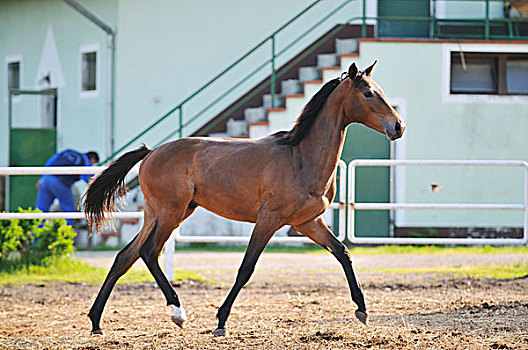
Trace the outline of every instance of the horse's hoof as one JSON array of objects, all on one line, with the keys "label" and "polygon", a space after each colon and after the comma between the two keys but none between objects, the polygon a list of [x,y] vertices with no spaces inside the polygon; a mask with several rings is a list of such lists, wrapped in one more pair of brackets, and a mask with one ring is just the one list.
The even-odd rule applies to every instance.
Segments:
[{"label": "horse's hoof", "polygon": [[178,326],[183,329],[185,324],[187,320],[179,317],[173,316],[171,316],[172,321]]},{"label": "horse's hoof", "polygon": [[359,321],[367,326],[368,326],[368,319],[369,315],[367,312],[359,311],[361,310],[356,310],[355,313],[355,315]]},{"label": "horse's hoof", "polygon": [[92,330],[91,333],[93,335],[103,335],[103,331],[100,329],[95,329],[97,330]]},{"label": "horse's hoof", "polygon": [[214,336],[226,336],[226,332],[225,328],[217,328],[213,333]]},{"label": "horse's hoof", "polygon": [[174,311],[171,317],[172,321],[178,326],[182,329],[187,320],[187,318],[185,310],[183,306],[177,307],[173,305]]}]

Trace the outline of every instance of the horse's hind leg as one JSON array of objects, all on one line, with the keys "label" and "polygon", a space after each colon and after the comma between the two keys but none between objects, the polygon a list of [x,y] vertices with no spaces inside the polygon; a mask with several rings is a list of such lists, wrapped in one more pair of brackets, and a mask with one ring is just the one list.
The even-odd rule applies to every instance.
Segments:
[{"label": "horse's hind leg", "polygon": [[171,210],[169,214],[158,215],[154,226],[148,237],[142,245],[139,251],[139,255],[144,261],[163,293],[167,301],[167,305],[173,305],[174,309],[172,320],[179,326],[183,328],[183,325],[187,319],[185,311],[181,305],[178,296],[163,272],[160,267],[158,261],[159,255],[165,243],[170,236],[173,230],[194,211],[194,208],[188,208],[183,215],[178,215],[178,210]]},{"label": "horse's hind leg", "polygon": [[148,208],[146,208],[145,215],[145,222],[143,228],[129,244],[118,253],[108,274],[104,282],[88,315],[92,323],[92,334],[102,334],[100,326],[100,321],[103,310],[111,292],[117,281],[122,275],[126,273],[129,269],[139,257],[140,246],[145,239],[145,233],[150,231],[154,223],[147,213]]},{"label": "horse's hind leg", "polygon": [[313,220],[298,226],[295,226],[294,229],[302,233],[324,248],[330,251],[337,259],[343,267],[350,289],[353,301],[357,304],[358,308],[355,313],[356,317],[363,323],[367,325],[368,323],[368,313],[366,309],[364,298],[361,288],[354,271],[351,258],[347,248],[343,243],[338,240],[325,223],[322,217],[320,216]]}]

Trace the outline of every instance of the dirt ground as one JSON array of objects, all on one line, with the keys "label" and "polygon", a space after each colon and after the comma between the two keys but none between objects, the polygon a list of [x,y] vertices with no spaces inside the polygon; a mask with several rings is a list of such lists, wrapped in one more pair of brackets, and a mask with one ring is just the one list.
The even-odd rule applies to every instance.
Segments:
[{"label": "dirt ground", "polygon": [[[170,319],[170,312],[159,289],[150,283],[134,285],[119,285],[114,291],[105,310],[102,325],[105,335],[92,337],[87,313],[100,286],[58,283],[40,285],[0,287],[0,349],[295,349],[528,349],[528,278],[504,281],[493,281],[482,279],[455,279],[449,276],[400,274],[361,271],[357,274],[362,282],[371,318],[369,327],[362,326],[354,317],[354,307],[343,274],[338,264],[315,269],[308,261],[304,267],[291,269],[260,266],[250,282],[242,291],[235,303],[227,325],[228,337],[212,337],[216,325],[215,314],[228,292],[235,277],[236,268],[199,270],[210,282],[184,282],[175,286],[189,317],[187,327],[181,331]],[[405,264],[413,257],[400,256],[396,259]],[[277,261],[277,255],[269,254],[269,261]],[[215,266],[224,266],[218,260]]]}]

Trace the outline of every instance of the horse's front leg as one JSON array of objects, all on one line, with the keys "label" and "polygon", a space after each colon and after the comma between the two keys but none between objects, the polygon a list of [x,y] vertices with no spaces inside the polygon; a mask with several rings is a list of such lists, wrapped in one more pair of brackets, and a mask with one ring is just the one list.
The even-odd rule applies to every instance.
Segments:
[{"label": "horse's front leg", "polygon": [[357,304],[358,308],[355,313],[356,317],[363,323],[366,325],[368,324],[368,313],[366,309],[363,293],[354,271],[351,258],[348,249],[343,243],[338,240],[325,223],[321,215],[313,220],[298,226],[294,226],[294,229],[302,233],[324,248],[331,252],[337,259],[343,267],[350,289],[353,301]]},{"label": "horse's front leg", "polygon": [[238,272],[235,283],[222,305],[219,309],[217,314],[218,322],[218,326],[214,333],[215,336],[224,336],[226,333],[225,328],[225,324],[230,312],[233,303],[241,289],[249,280],[253,272],[258,259],[265,247],[276,230],[280,228],[279,219],[275,216],[270,214],[260,215],[254,228],[244,257]]}]

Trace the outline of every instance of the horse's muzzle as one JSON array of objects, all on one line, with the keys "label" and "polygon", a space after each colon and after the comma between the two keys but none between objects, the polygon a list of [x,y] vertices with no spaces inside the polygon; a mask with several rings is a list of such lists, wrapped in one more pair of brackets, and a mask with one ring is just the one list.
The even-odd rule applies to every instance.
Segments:
[{"label": "horse's muzzle", "polygon": [[396,120],[394,124],[392,126],[388,123],[385,124],[385,133],[390,140],[393,141],[402,137],[403,134],[406,127],[405,123],[404,122],[400,120]]}]

